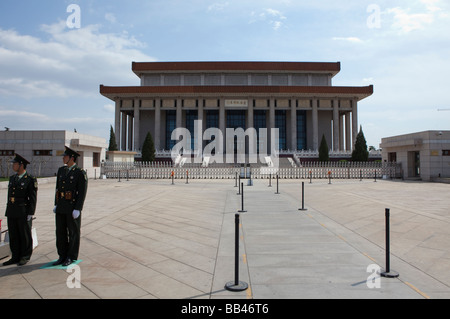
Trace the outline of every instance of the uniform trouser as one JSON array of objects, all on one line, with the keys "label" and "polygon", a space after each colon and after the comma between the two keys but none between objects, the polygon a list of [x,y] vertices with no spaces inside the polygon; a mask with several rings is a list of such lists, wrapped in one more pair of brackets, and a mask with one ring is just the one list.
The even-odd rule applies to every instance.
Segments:
[{"label": "uniform trouser", "polygon": [[7,220],[11,254],[14,261],[20,261],[20,259],[30,260],[33,250],[33,244],[31,231],[32,225],[31,221],[27,221],[27,216],[19,218],[14,218],[8,217]]},{"label": "uniform trouser", "polygon": [[56,224],[56,241],[57,251],[60,259],[64,259],[69,258],[73,260],[77,260],[79,251],[80,241],[81,215],[76,219],[73,218],[71,213],[67,214],[55,213]]}]

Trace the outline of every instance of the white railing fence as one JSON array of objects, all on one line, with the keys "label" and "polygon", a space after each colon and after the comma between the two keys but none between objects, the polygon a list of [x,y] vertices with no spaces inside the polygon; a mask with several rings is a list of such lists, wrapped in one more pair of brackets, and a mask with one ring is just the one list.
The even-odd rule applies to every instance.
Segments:
[{"label": "white railing fence", "polygon": [[402,174],[400,165],[396,163],[364,162],[302,162],[300,167],[291,167],[269,168],[263,166],[258,167],[223,164],[216,164],[209,167],[201,167],[201,165],[190,165],[186,167],[173,167],[172,162],[141,162],[129,163],[103,162],[101,170],[101,174],[107,178],[138,179],[168,179],[172,178],[172,173],[174,179],[184,179],[188,176],[189,179],[232,179],[238,176],[245,178],[262,179],[276,178],[277,174],[280,179],[318,179],[329,178],[338,179],[399,178]]}]

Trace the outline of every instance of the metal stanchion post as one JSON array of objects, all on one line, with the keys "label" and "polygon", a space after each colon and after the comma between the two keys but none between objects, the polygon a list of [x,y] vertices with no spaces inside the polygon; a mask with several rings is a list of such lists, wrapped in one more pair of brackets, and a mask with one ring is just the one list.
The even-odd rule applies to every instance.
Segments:
[{"label": "metal stanchion post", "polygon": [[275,194],[279,194],[279,176],[277,173],[277,190]]},{"label": "metal stanchion post", "polygon": [[304,182],[302,182],[302,208],[298,209],[301,211],[305,211],[308,209],[304,208]]},{"label": "metal stanchion post", "polygon": [[239,280],[239,214],[235,214],[235,280],[227,283],[226,282],[225,289],[236,292],[241,291],[248,289],[248,285],[246,282],[240,281]]},{"label": "metal stanchion post", "polygon": [[269,175],[269,186],[267,187],[272,187],[272,182],[271,184],[272,179],[271,176],[271,172]]},{"label": "metal stanchion post", "polygon": [[244,210],[244,183],[242,183],[241,186],[242,191],[241,196],[241,210],[238,211],[240,212],[246,212],[246,210]]},{"label": "metal stanchion post", "polygon": [[386,224],[386,253],[386,267],[385,271],[380,274],[383,277],[391,278],[395,278],[399,276],[397,272],[390,269],[390,220],[389,222],[390,216],[390,209],[386,208],[385,212]]}]

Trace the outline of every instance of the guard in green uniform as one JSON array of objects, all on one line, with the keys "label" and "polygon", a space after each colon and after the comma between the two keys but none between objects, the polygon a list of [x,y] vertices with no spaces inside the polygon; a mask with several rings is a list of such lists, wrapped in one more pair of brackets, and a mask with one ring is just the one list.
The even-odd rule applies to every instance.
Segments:
[{"label": "guard in green uniform", "polygon": [[80,244],[81,215],[87,191],[87,186],[88,182],[86,172],[76,165],[76,160],[81,155],[71,149],[66,147],[63,157],[64,166],[59,169],[57,174],[55,204],[56,242],[57,250],[59,258],[53,265],[59,265],[68,266],[78,259],[79,248]]},{"label": "guard in green uniform", "polygon": [[6,211],[8,229],[10,240],[11,259],[3,263],[4,266],[13,264],[24,265],[30,260],[33,249],[32,235],[31,231],[32,225],[32,217],[35,213],[37,198],[37,194],[38,186],[36,178],[26,172],[26,168],[29,163],[26,159],[15,153],[15,157],[12,161],[14,170],[16,174],[10,177],[8,189],[8,199]]}]

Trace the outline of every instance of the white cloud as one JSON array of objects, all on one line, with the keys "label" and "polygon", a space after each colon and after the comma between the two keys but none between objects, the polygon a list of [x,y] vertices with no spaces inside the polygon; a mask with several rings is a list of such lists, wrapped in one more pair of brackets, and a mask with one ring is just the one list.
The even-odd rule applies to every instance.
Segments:
[{"label": "white cloud", "polygon": [[110,22],[112,23],[116,23],[117,20],[114,14],[112,13],[106,13],[105,15],[105,19]]},{"label": "white cloud", "polygon": [[410,14],[409,11],[411,10],[405,10],[399,7],[387,9],[387,13],[394,14],[394,22],[392,26],[397,29],[404,33],[410,32],[414,30],[423,29],[427,24],[431,24],[434,20],[434,15],[432,12],[422,13],[414,13]]},{"label": "white cloud", "polygon": [[67,28],[64,20],[54,24],[41,26],[41,30],[49,40],[45,40],[32,36],[19,34],[17,31],[0,29],[0,88],[1,94],[30,98],[39,97],[88,97],[98,96],[98,86],[107,81],[114,85],[118,83],[134,83],[138,84],[139,80],[130,70],[132,61],[151,61],[156,60],[139,51],[145,46],[133,37],[124,32],[119,34],[101,33],[99,25],[93,25],[71,30]]},{"label": "white cloud", "polygon": [[252,17],[249,23],[253,23],[257,21],[268,21],[269,25],[271,25],[272,29],[276,30],[280,29],[283,25],[283,21],[288,19],[287,18],[283,13],[278,10],[272,9],[272,8],[264,9],[264,10],[258,14],[257,12],[253,11],[251,13],[251,17]]},{"label": "white cloud", "polygon": [[434,12],[439,11],[443,10],[442,9],[436,5],[441,1],[439,0],[420,0],[422,3],[426,5],[428,11]]},{"label": "white cloud", "polygon": [[360,39],[356,37],[333,37],[333,40],[338,41],[344,41],[354,43],[362,43],[364,42]]},{"label": "white cloud", "polygon": [[415,30],[422,30],[430,26],[439,19],[446,18],[448,17],[448,11],[442,9],[444,5],[441,0],[420,0],[421,5],[416,5],[406,8],[396,7],[387,9],[386,13],[393,16],[393,20],[392,27],[400,31],[400,33],[408,33]]},{"label": "white cloud", "polygon": [[209,6],[207,10],[210,11],[220,11],[224,10],[225,7],[229,6],[229,2],[224,2],[226,3],[215,3]]},{"label": "white cloud", "polygon": [[115,113],[115,106],[111,104],[108,104],[103,106],[103,110],[109,113]]}]

